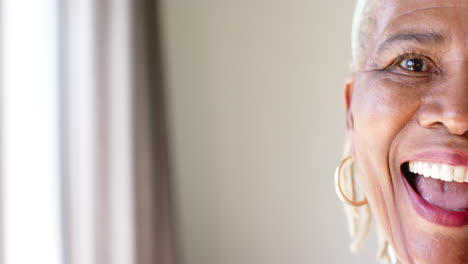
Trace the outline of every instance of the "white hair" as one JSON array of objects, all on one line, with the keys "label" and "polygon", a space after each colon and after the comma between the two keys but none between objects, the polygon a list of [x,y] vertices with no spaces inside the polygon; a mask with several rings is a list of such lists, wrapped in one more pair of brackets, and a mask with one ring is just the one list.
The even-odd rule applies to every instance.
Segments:
[{"label": "white hair", "polygon": [[[366,47],[366,43],[370,34],[373,32],[374,22],[373,12],[376,12],[376,3],[379,0],[357,0],[355,6],[352,24],[351,41],[352,63],[351,68],[354,72],[360,68],[364,60],[363,55],[363,51]],[[358,207],[350,206],[345,204],[345,210],[348,222],[348,227],[351,238],[351,243],[350,248],[351,252],[356,253],[362,247],[363,243],[367,238],[371,223],[372,217],[372,212],[369,204]],[[384,263],[397,263],[396,257],[391,246],[389,244],[378,223],[377,224],[377,229],[379,248],[376,258]],[[345,175],[343,182],[343,188],[351,197],[356,197],[356,194],[359,190],[355,181],[353,175]],[[351,152],[349,139],[347,139],[345,144],[344,153],[344,157],[351,155]],[[346,174],[357,174],[359,170],[353,167],[348,170]]]},{"label": "white hair", "polygon": [[359,51],[360,43],[360,28],[363,18],[363,14],[368,4],[369,0],[357,0],[355,5],[353,18],[352,22],[351,37],[351,50],[353,62],[357,59]]},{"label": "white hair", "polygon": [[357,70],[363,62],[363,51],[366,47],[369,35],[374,29],[374,18],[373,14],[378,10],[376,9],[378,0],[357,0],[355,6],[352,24],[351,35],[351,44],[352,62],[351,67],[353,70]]},{"label": "white hair", "polygon": [[[350,250],[353,253],[357,253],[360,249],[367,238],[372,221],[372,212],[368,203],[359,207],[346,204],[344,206],[348,224],[348,228],[351,239]],[[363,200],[358,193],[362,192],[359,187],[357,176],[359,170],[355,164],[342,170],[343,174],[341,178],[341,187],[350,199],[356,199]],[[391,264],[396,263],[396,257],[383,232],[379,224],[376,223],[379,248],[377,255],[377,259],[386,264]],[[351,155],[349,140],[347,140],[345,144],[344,153],[344,157]]]}]

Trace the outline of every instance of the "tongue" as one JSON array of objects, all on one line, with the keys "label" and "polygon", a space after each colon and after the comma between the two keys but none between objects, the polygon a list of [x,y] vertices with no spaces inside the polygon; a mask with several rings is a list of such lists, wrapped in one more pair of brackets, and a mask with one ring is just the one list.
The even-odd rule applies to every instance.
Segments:
[{"label": "tongue", "polygon": [[426,178],[416,173],[415,178],[415,186],[417,191],[421,197],[431,204],[444,209],[449,210],[464,210],[468,209],[468,183],[448,182],[431,178]]}]

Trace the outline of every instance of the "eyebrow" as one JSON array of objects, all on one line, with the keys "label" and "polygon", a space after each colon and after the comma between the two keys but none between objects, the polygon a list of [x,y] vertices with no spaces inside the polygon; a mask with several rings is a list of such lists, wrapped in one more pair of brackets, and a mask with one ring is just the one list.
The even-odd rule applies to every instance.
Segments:
[{"label": "eyebrow", "polygon": [[400,33],[393,35],[380,44],[377,50],[378,55],[379,54],[388,48],[398,43],[405,42],[412,42],[418,44],[424,45],[437,44],[442,43],[445,39],[444,35],[439,33],[429,32],[424,33]]}]

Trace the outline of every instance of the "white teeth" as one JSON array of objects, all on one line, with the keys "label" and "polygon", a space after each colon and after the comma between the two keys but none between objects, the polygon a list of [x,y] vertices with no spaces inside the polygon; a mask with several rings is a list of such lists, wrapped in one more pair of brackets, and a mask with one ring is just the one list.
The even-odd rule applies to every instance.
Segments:
[{"label": "white teeth", "polygon": [[458,166],[454,168],[454,173],[453,180],[460,183],[464,182],[465,176],[465,168],[461,166]]},{"label": "white teeth", "polygon": [[450,181],[449,182],[453,180],[453,167],[442,163],[440,172],[441,178],[441,180],[448,181]]},{"label": "white teeth", "polygon": [[433,164],[431,167],[431,169],[429,175],[423,175],[426,177],[431,177],[435,179],[440,179],[440,174],[441,164]]},{"label": "white teeth", "polygon": [[431,167],[429,163],[421,163],[423,164],[422,167],[421,174],[426,175],[430,175],[430,173]]},{"label": "white teeth", "polygon": [[436,179],[440,179],[444,181],[454,181],[462,183],[463,182],[468,182],[468,169],[464,166],[453,166],[445,164],[424,162],[420,161],[409,161],[409,171],[416,174],[419,174],[425,177],[430,177]]}]

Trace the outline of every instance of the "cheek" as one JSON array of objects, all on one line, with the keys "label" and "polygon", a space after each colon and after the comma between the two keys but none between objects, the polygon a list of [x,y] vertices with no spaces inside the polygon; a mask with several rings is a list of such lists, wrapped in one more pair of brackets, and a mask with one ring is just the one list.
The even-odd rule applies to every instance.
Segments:
[{"label": "cheek", "polygon": [[[421,95],[420,89],[403,85],[387,79],[381,80],[365,79],[357,82],[351,108],[353,115],[353,128],[350,135],[354,144],[355,158],[359,168],[359,175],[372,209],[379,221],[386,230],[395,230],[395,228],[390,228],[392,220],[395,216],[394,192],[392,183],[391,170],[392,162],[389,157],[392,149],[398,146],[397,136],[407,124],[413,121],[420,102]],[[387,237],[392,234],[387,233]]]},{"label": "cheek", "polygon": [[372,142],[376,145],[372,147],[383,147],[388,149],[391,144],[394,137],[407,124],[414,119],[417,109],[420,104],[422,94],[421,89],[413,86],[405,85],[388,79],[365,80],[361,83],[357,83],[356,92],[352,102],[352,110],[354,118],[354,127],[355,133],[358,138],[365,139],[360,143]]},{"label": "cheek", "polygon": [[[354,122],[351,137],[353,138],[356,151],[358,162],[362,164],[374,165],[374,169],[384,170],[388,171],[388,166],[382,166],[388,164],[388,156],[390,148],[396,136],[413,118],[418,107],[420,99],[420,94],[419,89],[386,79],[370,78],[364,78],[357,81],[351,107]],[[361,161],[358,159],[366,159]]]},{"label": "cheek", "polygon": [[360,153],[365,154],[371,158],[378,158],[383,159],[387,164],[390,147],[394,142],[396,135],[408,124],[414,119],[417,110],[420,104],[422,95],[422,89],[414,85],[409,85],[387,78],[365,77],[356,81],[355,92],[352,99],[351,109],[353,116],[353,127],[351,136],[354,140],[354,146]]}]

